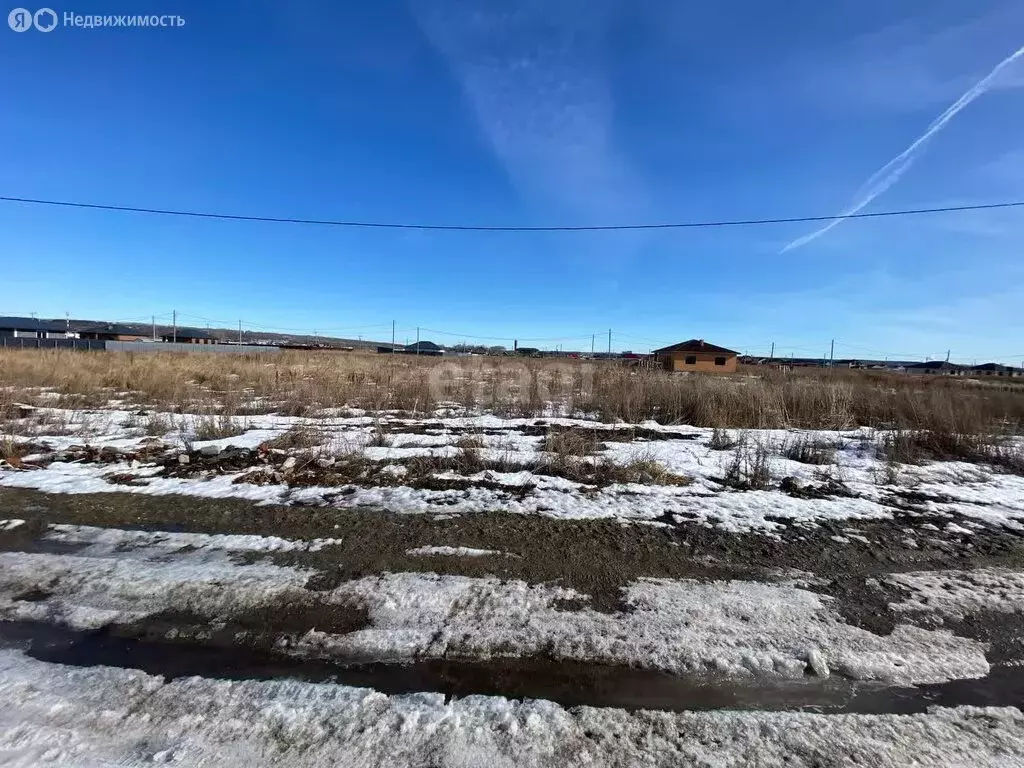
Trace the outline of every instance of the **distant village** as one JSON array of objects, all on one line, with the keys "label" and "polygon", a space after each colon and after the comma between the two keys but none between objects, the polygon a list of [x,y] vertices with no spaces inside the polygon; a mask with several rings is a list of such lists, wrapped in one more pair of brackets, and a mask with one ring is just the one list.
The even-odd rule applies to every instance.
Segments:
[{"label": "distant village", "polygon": [[907,360],[843,359],[751,356],[699,339],[692,339],[644,353],[548,350],[513,343],[512,348],[462,343],[444,346],[427,340],[406,344],[249,331],[221,329],[64,319],[41,319],[33,317],[0,317],[0,348],[62,348],[88,350],[145,351],[185,349],[185,345],[218,348],[209,352],[301,350],[329,352],[375,351],[379,353],[424,356],[476,356],[480,355],[578,359],[611,359],[639,367],[662,368],[672,372],[735,373],[740,366],[758,366],[782,369],[811,368],[841,368],[889,371],[924,375],[986,377],[1024,377],[1024,368],[992,362],[964,365],[944,360],[911,361]]}]

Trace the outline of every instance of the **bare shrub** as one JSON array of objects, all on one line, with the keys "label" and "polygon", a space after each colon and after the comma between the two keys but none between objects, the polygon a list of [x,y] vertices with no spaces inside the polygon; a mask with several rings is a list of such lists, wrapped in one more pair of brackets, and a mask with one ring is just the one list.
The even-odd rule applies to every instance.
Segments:
[{"label": "bare shrub", "polygon": [[455,447],[464,450],[478,450],[485,447],[485,443],[481,436],[473,434],[475,435],[466,435],[461,437],[454,443]]},{"label": "bare shrub", "polygon": [[782,454],[787,458],[804,464],[819,465],[831,464],[835,462],[837,447],[835,443],[820,437],[808,435],[799,435],[792,438],[787,438],[782,449]]},{"label": "bare shrub", "polygon": [[375,422],[374,427],[367,445],[371,447],[390,447],[390,440],[384,431],[381,423],[379,420]]},{"label": "bare shrub", "polygon": [[300,425],[291,428],[282,434],[263,443],[264,447],[272,449],[289,450],[306,450],[322,444],[325,438],[321,431]]},{"label": "bare shrub", "polygon": [[713,429],[709,444],[709,449],[719,451],[726,450],[730,450],[736,447],[740,444],[740,438],[734,436],[730,431],[716,427]]},{"label": "bare shrub", "polygon": [[992,442],[986,449],[985,456],[986,462],[1000,469],[1016,474],[1024,475],[1024,448],[1021,444],[1006,440]]},{"label": "bare shrub", "polygon": [[738,448],[725,466],[722,481],[724,485],[741,490],[766,490],[771,486],[772,476],[770,458],[770,452],[765,444],[759,441],[751,443],[745,443]]},{"label": "bare shrub", "polygon": [[602,447],[596,431],[577,428],[569,428],[567,429],[549,429],[543,444],[544,451],[565,456],[572,456],[579,457],[594,454]]},{"label": "bare shrub", "polygon": [[921,464],[927,457],[922,449],[921,444],[915,432],[908,430],[894,430],[882,434],[879,450],[879,454],[890,464]]},{"label": "bare shrub", "polygon": [[212,440],[238,436],[245,433],[246,427],[232,416],[221,414],[200,416],[196,421],[194,431],[195,439],[199,441]]},{"label": "bare shrub", "polygon": [[20,466],[20,460],[25,455],[23,445],[16,442],[10,437],[0,438],[0,460],[5,461],[13,466]]},{"label": "bare shrub", "polygon": [[153,413],[148,415],[142,425],[145,434],[151,436],[163,436],[170,432],[174,431],[175,427],[173,420],[168,415],[160,413]]}]

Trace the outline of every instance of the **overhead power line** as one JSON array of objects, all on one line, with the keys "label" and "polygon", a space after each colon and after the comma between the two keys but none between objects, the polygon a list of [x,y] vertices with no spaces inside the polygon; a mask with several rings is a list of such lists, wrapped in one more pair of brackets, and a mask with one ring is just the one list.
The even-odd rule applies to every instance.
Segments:
[{"label": "overhead power line", "polygon": [[357,228],[428,230],[443,231],[520,232],[576,232],[730,227],[794,223],[828,222],[843,219],[862,219],[1024,207],[1024,201],[1009,201],[994,203],[909,209],[861,213],[849,215],[806,216],[678,222],[622,224],[609,225],[501,226],[451,224],[430,224],[360,221],[229,214],[208,212],[39,199],[8,196],[0,196],[0,201],[27,204],[72,208],[223,220],[297,224]]}]

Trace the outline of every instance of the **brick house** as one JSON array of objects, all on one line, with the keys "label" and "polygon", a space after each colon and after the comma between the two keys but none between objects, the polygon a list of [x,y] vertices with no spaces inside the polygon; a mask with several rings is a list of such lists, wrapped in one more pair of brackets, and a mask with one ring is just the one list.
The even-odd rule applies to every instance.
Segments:
[{"label": "brick house", "polygon": [[666,371],[686,371],[720,373],[729,373],[737,371],[738,352],[709,343],[701,339],[693,339],[655,350],[652,353]]}]

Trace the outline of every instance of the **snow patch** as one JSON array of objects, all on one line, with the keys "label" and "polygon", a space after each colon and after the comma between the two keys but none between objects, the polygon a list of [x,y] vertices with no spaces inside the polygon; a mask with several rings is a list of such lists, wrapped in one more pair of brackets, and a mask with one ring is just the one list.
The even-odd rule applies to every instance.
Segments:
[{"label": "snow patch", "polygon": [[405,554],[412,556],[430,556],[434,555],[451,556],[477,557],[494,555],[501,556],[515,556],[499,550],[478,549],[460,546],[456,547],[448,546],[422,546],[406,550]]},{"label": "snow patch", "polygon": [[75,668],[39,662],[13,650],[0,650],[0,755],[9,766],[143,765],[161,762],[241,768],[272,763],[299,768],[384,765],[402,768],[422,765],[569,768],[576,766],[773,766],[868,765],[881,767],[970,765],[974,768],[997,768],[1019,764],[1024,753],[1024,716],[1017,708],[935,708],[925,715],[825,715],[803,712],[627,712],[620,709],[566,708],[544,701],[471,696],[446,702],[441,694],[389,696],[367,689],[290,681],[223,681],[193,677],[169,681],[137,671],[109,667]]}]

